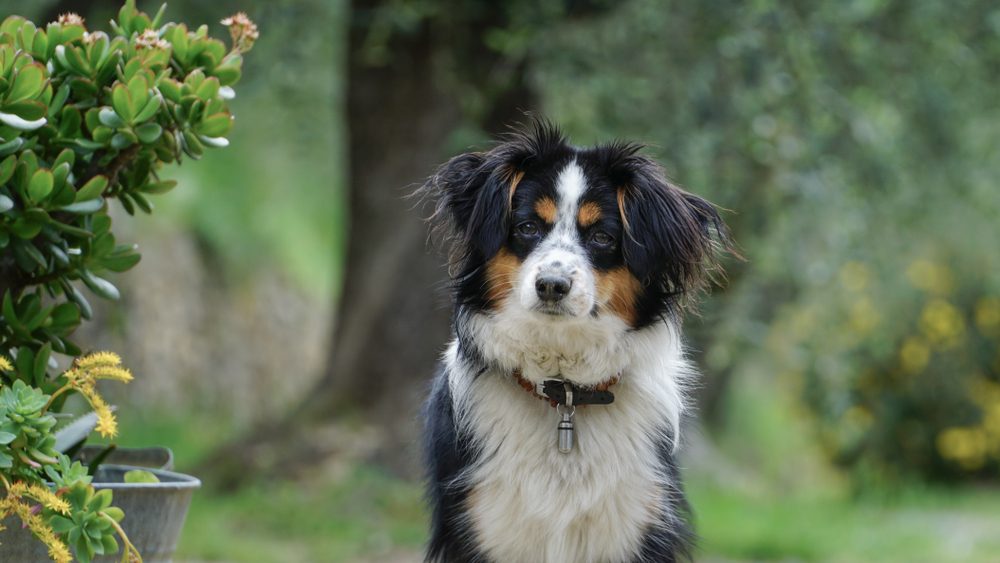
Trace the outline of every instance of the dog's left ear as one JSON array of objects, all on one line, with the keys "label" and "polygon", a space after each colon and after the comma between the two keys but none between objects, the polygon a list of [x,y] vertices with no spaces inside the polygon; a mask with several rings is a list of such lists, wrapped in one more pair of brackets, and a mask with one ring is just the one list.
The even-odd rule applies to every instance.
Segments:
[{"label": "dog's left ear", "polygon": [[717,260],[721,251],[733,252],[729,231],[714,205],[702,198],[678,188],[667,181],[664,171],[652,160],[637,153],[639,146],[623,147],[625,153],[610,162],[610,176],[618,191],[618,203],[625,231],[622,246],[625,263],[635,276],[645,284],[659,284],[666,293],[675,299],[703,288],[710,272],[720,269]]}]

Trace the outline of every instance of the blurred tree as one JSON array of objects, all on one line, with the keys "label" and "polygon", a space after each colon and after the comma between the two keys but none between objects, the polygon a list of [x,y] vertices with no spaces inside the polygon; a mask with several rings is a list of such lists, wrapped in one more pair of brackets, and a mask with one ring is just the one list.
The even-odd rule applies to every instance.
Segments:
[{"label": "blurred tree", "polygon": [[[439,285],[436,301],[427,299],[441,274],[438,258],[425,253],[423,226],[402,196],[447,157],[487,138],[537,102],[580,143],[623,137],[645,141],[676,180],[736,213],[726,216],[751,263],[730,267],[730,290],[704,307],[707,322],[687,326],[708,377],[704,410],[724,428],[729,374],[746,376],[748,364],[767,372],[768,391],[800,394],[817,415],[822,441],[840,463],[923,467],[944,478],[986,474],[1000,462],[1000,404],[984,383],[1000,383],[992,305],[1000,292],[998,230],[1000,161],[994,155],[1000,136],[997,78],[1000,67],[1000,10],[989,0],[914,3],[886,0],[819,3],[629,0],[590,19],[573,17],[596,6],[577,2],[449,2],[359,1],[352,5],[346,116],[350,131],[350,237],[347,272],[327,376],[277,430],[247,437],[219,457],[234,457],[224,472],[236,482],[246,467],[276,468],[297,451],[306,463],[326,454],[312,441],[331,416],[351,417],[389,429],[377,446],[397,467],[413,453],[400,447],[416,429],[414,413],[435,355],[446,339],[447,304]],[[258,245],[245,243],[245,210],[259,209],[259,191],[223,221],[206,212],[203,224],[230,223],[232,235],[217,249],[231,252],[237,241],[259,263]],[[269,65],[305,80],[320,80],[312,60],[282,51]],[[301,107],[302,120],[318,121],[306,98],[287,100],[278,74],[267,75],[258,87],[282,92],[275,105]],[[936,319],[954,319],[965,340],[935,344]],[[945,271],[955,283],[929,293],[922,278],[929,271]],[[258,111],[278,123],[286,113]],[[232,210],[232,200],[225,196],[216,206]]]},{"label": "blurred tree", "polygon": [[414,447],[417,410],[425,394],[425,384],[448,337],[450,306],[444,291],[446,276],[442,258],[428,251],[426,226],[406,196],[448,156],[500,133],[536,104],[536,94],[527,79],[529,39],[548,23],[556,21],[566,8],[562,2],[528,2],[494,3],[485,1],[408,3],[391,1],[357,0],[351,4],[347,97],[350,209],[346,277],[336,319],[327,372],[302,403],[279,425],[263,426],[218,453],[206,465],[207,474],[235,486],[253,472],[287,472],[329,456],[343,446],[318,429],[353,418],[380,430],[372,446],[376,459],[399,472],[414,474],[418,458]]},{"label": "blurred tree", "polygon": [[[993,241],[1000,240],[997,141],[1000,137],[1000,99],[996,95],[1000,64],[1000,10],[994,1],[964,0],[959,3],[874,0],[828,3],[632,0],[598,23],[558,28],[540,38],[534,71],[545,77],[542,106],[580,138],[626,134],[649,142],[675,178],[737,214],[727,217],[751,262],[735,274],[730,292],[707,307],[710,331],[698,331],[707,374],[749,374],[758,365],[769,393],[795,393],[804,399],[819,430],[814,436],[838,463],[886,481],[905,475],[952,479],[995,475],[1000,461],[1000,362],[996,352],[1000,253]],[[715,385],[711,405],[728,407],[724,385]]]}]

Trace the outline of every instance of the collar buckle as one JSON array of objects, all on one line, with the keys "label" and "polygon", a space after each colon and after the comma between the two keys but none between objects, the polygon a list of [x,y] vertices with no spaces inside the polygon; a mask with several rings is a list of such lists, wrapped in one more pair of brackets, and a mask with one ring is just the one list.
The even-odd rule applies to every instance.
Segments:
[{"label": "collar buckle", "polygon": [[[618,375],[607,383],[591,388],[578,386],[565,379],[547,379],[541,382],[526,387],[539,397],[549,401],[554,405],[572,406],[589,405],[606,405],[614,403],[614,394],[606,388],[618,382]],[[518,372],[514,374],[519,380],[523,381]]]}]

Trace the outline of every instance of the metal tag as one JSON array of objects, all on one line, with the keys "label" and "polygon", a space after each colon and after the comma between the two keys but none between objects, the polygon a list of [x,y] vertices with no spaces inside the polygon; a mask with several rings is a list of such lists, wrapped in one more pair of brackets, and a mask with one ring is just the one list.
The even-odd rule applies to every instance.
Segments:
[{"label": "metal tag", "polygon": [[565,454],[571,452],[574,445],[574,425],[572,419],[576,407],[570,407],[562,412],[562,418],[558,424],[557,428],[558,436],[558,452]]},{"label": "metal tag", "polygon": [[565,406],[561,405],[557,405],[557,410],[561,415],[561,419],[557,427],[557,446],[560,453],[566,454],[572,451],[574,444],[574,430],[573,417],[575,413],[574,399],[572,385],[568,382],[564,382],[565,396]]}]

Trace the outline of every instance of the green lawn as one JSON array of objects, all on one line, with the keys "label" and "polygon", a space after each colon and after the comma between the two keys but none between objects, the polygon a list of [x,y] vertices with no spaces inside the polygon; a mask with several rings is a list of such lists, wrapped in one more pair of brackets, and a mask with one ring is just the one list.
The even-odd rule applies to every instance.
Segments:
[{"label": "green lawn", "polygon": [[[350,465],[333,465],[323,478],[304,482],[258,483],[235,494],[225,494],[205,488],[195,494],[177,555],[177,561],[283,562],[298,561],[321,562],[368,560],[381,561],[395,556],[408,560],[421,549],[427,528],[420,487],[390,477],[376,468]],[[151,415],[145,418],[126,418],[121,421],[122,433],[118,441],[121,446],[167,445],[174,450],[178,470],[185,471],[213,447],[233,434],[231,428],[215,420],[192,417],[183,419]]]},{"label": "green lawn", "polygon": [[[699,560],[906,561],[996,561],[1000,550],[1000,489],[907,489],[896,494],[855,498],[840,494],[803,492],[756,494],[723,488],[690,474],[688,489],[696,511],[700,545]],[[261,483],[228,496],[204,489],[196,494],[178,553],[178,561],[282,562],[289,561],[416,561],[424,538],[426,521],[419,486],[391,478],[379,470],[366,466],[342,465],[309,482]],[[163,443],[173,445],[182,470],[229,433],[226,426],[189,418],[184,421],[157,419],[156,423],[140,420],[123,420],[122,445]]]},{"label": "green lawn", "polygon": [[380,560],[394,553],[417,553],[424,539],[425,520],[419,488],[387,477],[377,471],[364,468],[349,468],[345,475],[322,484],[287,483],[255,486],[232,496],[214,495],[207,491],[195,499],[186,527],[178,559],[241,561],[349,561],[363,559]]},{"label": "green lawn", "polygon": [[758,496],[739,493],[696,483],[688,487],[697,515],[697,522],[703,556],[707,559],[763,560],[944,562],[998,561],[1000,545],[1000,489],[959,489],[954,491],[931,489],[901,491],[892,499],[798,494],[791,496]]}]

